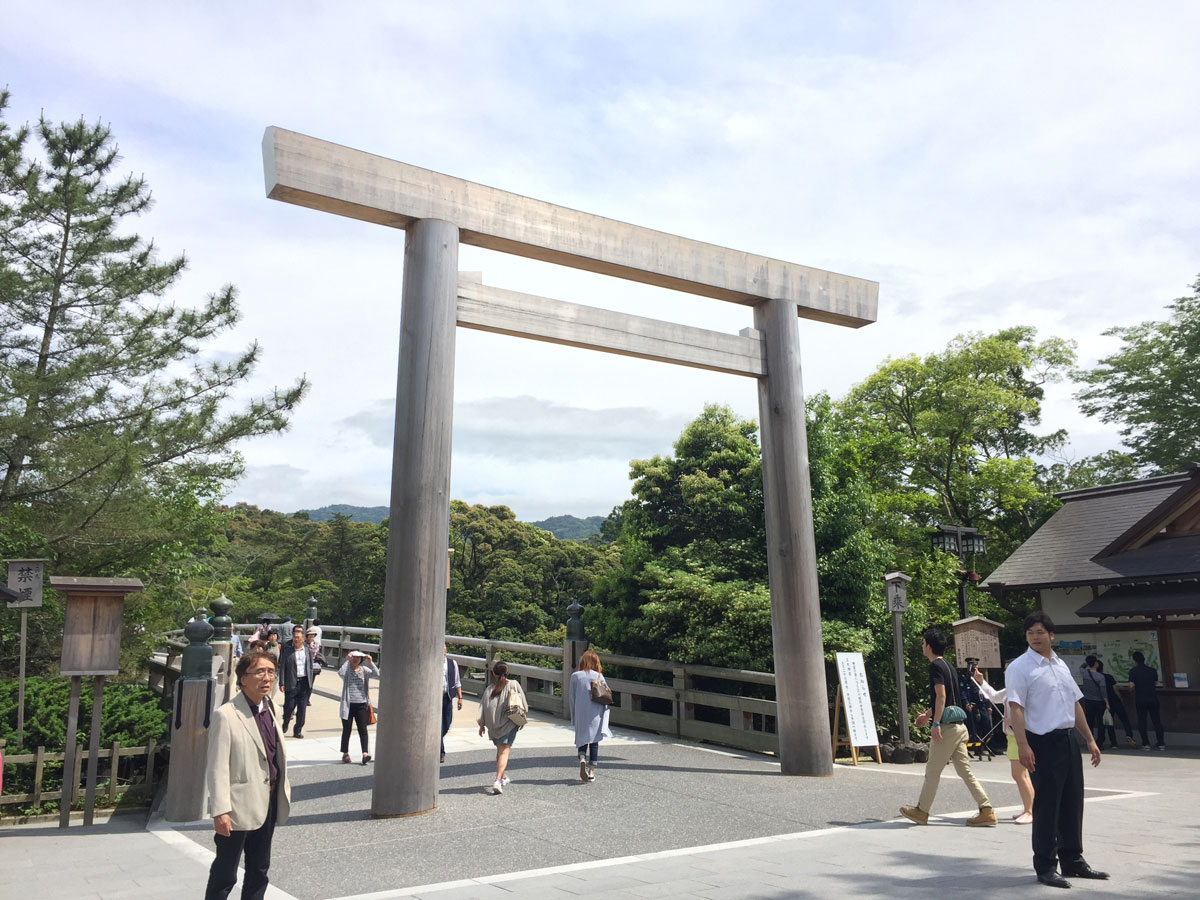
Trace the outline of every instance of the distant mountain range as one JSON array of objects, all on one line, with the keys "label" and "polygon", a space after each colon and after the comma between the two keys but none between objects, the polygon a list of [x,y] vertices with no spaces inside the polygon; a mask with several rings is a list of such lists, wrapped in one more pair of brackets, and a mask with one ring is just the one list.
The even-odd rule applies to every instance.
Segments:
[{"label": "distant mountain range", "polygon": [[[561,515],[530,523],[537,527],[550,532],[560,539],[567,540],[585,540],[592,535],[599,533],[604,516],[590,516],[582,519],[571,515]],[[342,504],[334,504],[315,509],[298,511],[292,515],[306,514],[312,521],[329,521],[337,514],[347,515],[353,522],[373,523],[378,524],[389,516],[389,506],[364,507]]]},{"label": "distant mountain range", "polygon": [[387,506],[364,507],[342,504],[334,504],[311,510],[300,510],[292,515],[306,514],[311,520],[320,522],[332,520],[336,514],[342,514],[350,517],[351,521],[378,524],[389,516],[390,510]]}]

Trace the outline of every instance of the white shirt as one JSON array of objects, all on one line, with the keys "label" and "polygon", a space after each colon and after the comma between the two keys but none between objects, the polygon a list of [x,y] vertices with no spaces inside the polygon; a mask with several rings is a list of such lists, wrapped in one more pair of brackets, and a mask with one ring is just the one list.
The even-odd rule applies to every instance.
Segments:
[{"label": "white shirt", "polygon": [[[997,690],[985,680],[977,685],[982,695],[989,701],[997,705],[1006,705],[1007,693],[1007,689],[1003,689]],[[1005,734],[1013,734],[1013,732],[1007,712],[1007,708],[1005,708],[1003,720],[1003,730]]]},{"label": "white shirt", "polygon": [[1082,697],[1082,693],[1067,665],[1053,651],[1049,659],[1031,649],[1027,651],[1011,663],[1006,670],[1006,682],[1007,702],[1023,707],[1026,731],[1043,735],[1055,730],[1074,727],[1076,703]]},{"label": "white shirt", "polygon": [[308,673],[306,648],[302,645],[300,649],[294,649],[293,656],[297,680],[307,677]]}]

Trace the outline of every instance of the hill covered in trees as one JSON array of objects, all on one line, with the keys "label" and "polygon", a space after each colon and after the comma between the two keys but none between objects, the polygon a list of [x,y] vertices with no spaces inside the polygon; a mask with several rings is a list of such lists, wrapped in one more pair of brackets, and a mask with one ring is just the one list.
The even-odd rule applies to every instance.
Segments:
[{"label": "hill covered in trees", "polygon": [[560,539],[565,540],[586,540],[594,535],[599,535],[604,518],[600,516],[591,516],[582,519],[572,515],[560,515],[531,523],[537,527],[550,532]]}]

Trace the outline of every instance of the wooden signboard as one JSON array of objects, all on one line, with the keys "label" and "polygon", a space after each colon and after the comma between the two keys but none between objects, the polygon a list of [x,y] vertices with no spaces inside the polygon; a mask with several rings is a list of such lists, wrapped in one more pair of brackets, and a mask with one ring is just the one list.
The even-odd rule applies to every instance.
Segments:
[{"label": "wooden signboard", "polygon": [[[877,762],[882,762],[878,745],[879,743],[862,653],[837,653],[839,685],[835,707],[833,730],[833,752],[835,759],[838,747],[849,746],[852,763],[858,765],[858,749],[865,747],[873,748],[873,754]],[[843,710],[845,714],[847,739],[841,739],[839,723]]]},{"label": "wooden signboard", "polygon": [[959,668],[966,668],[968,659],[975,659],[981,669],[1001,669],[999,641],[999,633],[1002,627],[1000,623],[981,617],[970,617],[953,623],[956,663]]}]

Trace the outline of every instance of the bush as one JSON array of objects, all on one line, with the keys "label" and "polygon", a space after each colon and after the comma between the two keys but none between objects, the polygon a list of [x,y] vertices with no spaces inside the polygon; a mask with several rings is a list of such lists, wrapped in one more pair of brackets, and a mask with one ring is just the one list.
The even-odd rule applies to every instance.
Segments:
[{"label": "bush", "polygon": [[[70,679],[66,678],[31,677],[26,681],[24,748],[17,747],[17,710],[18,684],[16,678],[0,681],[0,736],[7,740],[6,756],[35,751],[40,745],[50,752],[61,752],[64,748],[70,689]],[[170,713],[159,708],[157,695],[142,685],[110,683],[104,689],[100,742],[101,749],[118,740],[123,747],[144,746],[152,740],[163,741],[167,734]],[[34,764],[5,764],[4,769],[4,785],[8,794],[20,794],[32,792]],[[81,690],[77,743],[86,747],[90,741],[90,725],[93,696],[93,681],[86,679]],[[58,791],[62,783],[62,762],[46,762],[42,781],[42,791]],[[122,767],[133,761],[123,760]]]}]

